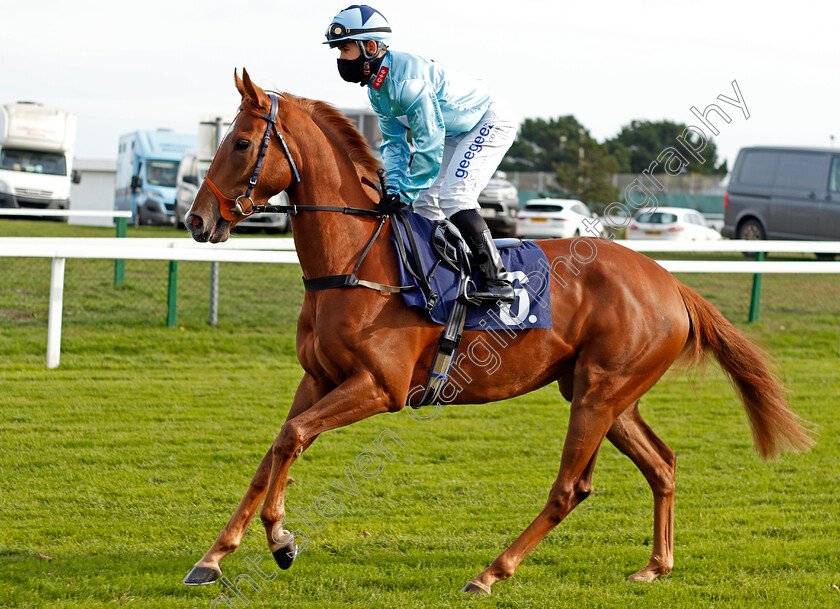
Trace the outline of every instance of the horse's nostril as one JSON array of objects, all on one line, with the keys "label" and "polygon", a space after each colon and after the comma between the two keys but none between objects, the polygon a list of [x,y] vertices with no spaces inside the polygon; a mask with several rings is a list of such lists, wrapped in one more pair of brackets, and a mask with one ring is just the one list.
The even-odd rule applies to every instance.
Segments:
[{"label": "horse's nostril", "polygon": [[191,221],[190,219],[190,224],[195,227],[200,225],[202,222],[200,218],[196,216],[192,216]]}]

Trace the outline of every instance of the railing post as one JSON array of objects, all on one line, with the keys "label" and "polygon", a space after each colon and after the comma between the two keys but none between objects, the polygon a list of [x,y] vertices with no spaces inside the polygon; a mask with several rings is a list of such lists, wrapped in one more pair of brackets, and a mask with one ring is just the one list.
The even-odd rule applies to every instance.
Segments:
[{"label": "railing post", "polygon": [[177,274],[178,260],[170,260],[169,265],[168,294],[167,303],[167,327],[175,327],[177,323]]},{"label": "railing post", "polygon": [[50,286],[48,321],[47,353],[46,362],[48,368],[53,369],[58,367],[60,359],[62,316],[63,308],[63,289],[65,270],[65,258],[53,258]]},{"label": "railing post", "polygon": [[[115,286],[120,286],[124,285],[125,265],[125,260],[115,260],[114,281]],[[118,217],[116,225],[116,238],[125,238],[127,230],[127,219],[124,217]]]},{"label": "railing post", "polygon": [[211,262],[210,291],[209,316],[209,325],[214,327],[217,325],[218,313],[219,285],[219,262]]},{"label": "railing post", "polygon": [[[759,319],[760,297],[761,292],[762,274],[757,272],[753,277],[753,281],[749,316],[748,321],[751,323],[756,323]],[[765,252],[758,252],[756,256],[756,261],[763,261],[765,258]]]},{"label": "railing post", "polygon": [[[211,327],[217,326],[218,316],[219,284],[219,262],[211,262],[210,288],[209,309],[209,317],[208,322]],[[224,123],[222,117],[216,117],[215,122],[215,146],[214,150],[217,150],[224,136]]]}]

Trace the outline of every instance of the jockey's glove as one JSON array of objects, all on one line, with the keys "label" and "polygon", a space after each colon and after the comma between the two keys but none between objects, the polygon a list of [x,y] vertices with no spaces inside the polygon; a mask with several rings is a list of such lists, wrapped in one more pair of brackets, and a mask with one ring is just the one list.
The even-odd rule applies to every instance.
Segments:
[{"label": "jockey's glove", "polygon": [[381,197],[379,204],[377,206],[377,211],[383,214],[391,214],[407,206],[401,199],[399,193],[391,191],[389,191]]}]

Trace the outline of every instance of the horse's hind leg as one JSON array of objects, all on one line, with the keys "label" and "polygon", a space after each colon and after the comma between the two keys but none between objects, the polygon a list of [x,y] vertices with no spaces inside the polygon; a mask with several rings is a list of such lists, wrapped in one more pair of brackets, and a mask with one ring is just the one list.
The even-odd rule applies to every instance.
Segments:
[{"label": "horse's hind leg", "polygon": [[621,410],[622,406],[613,400],[605,401],[601,390],[591,390],[581,397],[575,397],[572,403],[569,425],[562,454],[560,470],[544,508],[520,536],[480,574],[466,585],[462,591],[489,594],[492,585],[511,576],[521,562],[545,536],[565,518],[575,506],[588,496],[591,490],[591,479],[598,450],[603,439],[615,420],[615,409]]},{"label": "horse's hind leg", "polygon": [[652,554],[649,562],[643,569],[627,578],[634,581],[652,581],[673,570],[673,558],[675,454],[651,429],[640,415],[637,402],[619,416],[608,432],[607,437],[620,451],[631,459],[644,475],[650,486],[654,496],[654,534]]}]

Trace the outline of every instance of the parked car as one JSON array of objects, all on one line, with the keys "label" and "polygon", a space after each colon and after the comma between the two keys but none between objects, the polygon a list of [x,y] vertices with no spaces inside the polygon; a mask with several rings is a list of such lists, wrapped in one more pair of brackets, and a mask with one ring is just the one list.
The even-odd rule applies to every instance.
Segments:
[{"label": "parked car", "polygon": [[516,235],[516,215],[519,208],[519,201],[517,188],[507,180],[504,172],[496,172],[493,177],[479,195],[478,200],[480,207],[479,211],[487,223],[490,230],[494,237],[512,237]]},{"label": "parked car", "polygon": [[775,147],[751,147],[740,150],[733,169],[724,202],[725,210],[723,236],[742,239],[840,240],[840,149],[779,148]]},{"label": "parked car", "polygon": [[527,201],[524,207],[517,213],[517,236],[521,238],[565,238],[583,235],[592,237],[592,227],[596,226],[593,222],[598,219],[585,204],[578,200],[568,199],[540,198]]},{"label": "parked car", "polygon": [[[199,159],[195,148],[186,151],[179,167],[176,182],[175,209],[175,223],[177,227],[183,227],[185,217],[191,207],[200,185],[203,180],[210,163]],[[264,229],[268,232],[283,233],[289,231],[290,223],[288,214],[273,214],[256,214],[240,222],[236,228],[247,230],[255,230]],[[285,193],[280,193],[270,199],[268,203],[274,205],[288,205],[288,199]]]},{"label": "parked car", "polygon": [[702,214],[695,210],[691,209],[668,207],[663,207],[650,210],[640,210],[627,227],[626,239],[679,240],[705,241],[722,239],[721,234],[708,226]]},{"label": "parked car", "polygon": [[176,228],[184,228],[184,219],[190,208],[206,171],[206,167],[202,166],[198,161],[196,149],[192,148],[185,151],[178,168],[176,179],[175,205],[174,212]]}]

